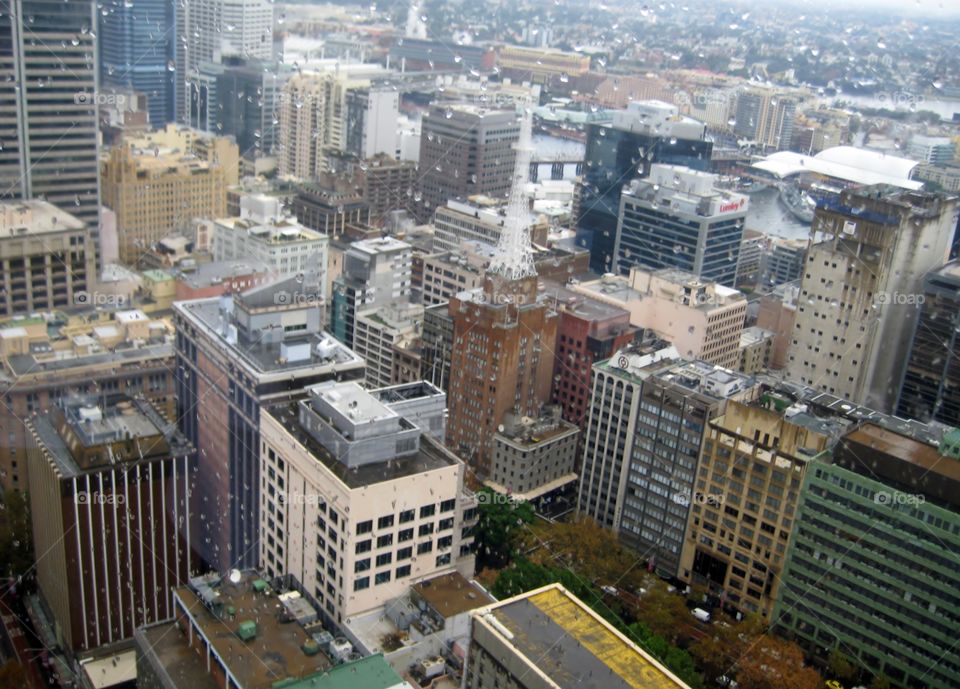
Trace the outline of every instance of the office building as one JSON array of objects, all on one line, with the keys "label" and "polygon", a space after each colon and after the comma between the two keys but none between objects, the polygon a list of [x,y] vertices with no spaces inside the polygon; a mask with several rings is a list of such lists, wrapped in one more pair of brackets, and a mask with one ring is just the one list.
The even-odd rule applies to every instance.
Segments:
[{"label": "office building", "polygon": [[590,55],[545,48],[531,48],[512,45],[504,45],[498,49],[497,63],[501,70],[506,72],[508,76],[513,76],[519,80],[539,83],[543,83],[553,77],[582,77],[590,71]]},{"label": "office building", "polygon": [[414,283],[419,282],[418,298],[424,305],[446,304],[459,293],[468,290],[474,290],[483,286],[483,266],[489,259],[489,252],[480,253],[467,250],[456,252],[429,253],[419,256],[413,265],[420,269],[420,275],[413,274]]},{"label": "office building", "polygon": [[[472,538],[462,535],[476,509],[463,491],[465,465],[420,426],[355,383],[328,382],[307,388],[307,399],[266,407],[262,422],[261,560],[269,577],[291,573],[318,602],[329,619],[339,624],[399,597],[415,580],[456,570],[471,577],[473,573]],[[443,407],[436,408],[432,419],[420,424],[443,423]]]},{"label": "office building", "polygon": [[734,287],[751,286],[755,287],[761,277],[761,271],[764,248],[769,241],[764,233],[750,229],[743,229],[736,270],[736,275]]},{"label": "office building", "polygon": [[[532,501],[541,508],[548,509],[547,505],[558,495],[575,493],[577,476],[576,469],[580,430],[562,418],[560,406],[550,405],[543,408],[537,418],[523,417],[508,412],[494,437],[490,477],[485,483],[497,492],[507,494],[520,501]],[[570,496],[564,495],[567,503]]]},{"label": "office building", "polygon": [[396,345],[407,346],[418,337],[422,326],[424,307],[420,304],[412,304],[406,301],[397,301],[374,309],[361,311],[356,316],[353,343],[353,348],[357,355],[366,362],[365,377],[365,385],[369,388],[388,386],[400,382],[394,379],[395,366],[398,355]]},{"label": "office building", "polygon": [[920,310],[908,351],[896,408],[897,415],[927,422],[936,421],[960,428],[960,341],[960,264],[954,261],[924,276]]},{"label": "office building", "polygon": [[429,220],[435,210],[454,198],[465,199],[474,195],[485,195],[495,199],[505,199],[511,189],[516,153],[513,147],[519,140],[520,124],[514,111],[485,109],[474,105],[459,104],[445,105],[436,104],[424,113],[421,128],[419,166],[421,172],[419,186],[422,204],[416,216],[423,221]]},{"label": "office building", "polygon": [[200,127],[200,121],[208,108],[196,79],[204,63],[220,63],[228,56],[242,56],[249,59],[270,60],[273,56],[274,7],[270,0],[183,0],[176,9],[176,113],[178,122]]},{"label": "office building", "polygon": [[146,95],[150,124],[154,127],[162,127],[175,119],[175,72],[168,67],[174,61],[177,36],[175,32],[175,0],[140,0],[136,3],[107,3],[99,16],[100,86],[129,89]]},{"label": "office building", "polygon": [[175,303],[177,419],[183,432],[198,450],[199,460],[192,493],[194,542],[208,566],[218,570],[255,564],[260,551],[260,408],[266,403],[301,397],[305,386],[335,378],[349,380],[363,377],[364,361],[321,330],[323,307],[320,282],[315,273],[307,273],[301,282],[295,277],[257,287],[242,293],[215,298]]},{"label": "office building", "polygon": [[768,89],[751,87],[738,94],[735,118],[734,133],[737,137],[753,142],[765,149],[780,151],[790,150],[797,108],[797,101],[794,97]]},{"label": "office building", "polygon": [[399,118],[399,104],[400,94],[398,90],[384,86],[349,90],[346,94],[346,130],[343,150],[363,161],[382,154],[394,159],[399,153],[399,139],[397,123]]},{"label": "office building", "polygon": [[132,133],[124,137],[123,142],[137,150],[148,151],[155,155],[171,152],[193,156],[200,161],[221,166],[224,170],[226,182],[229,187],[237,187],[240,183],[240,156],[236,141],[233,137],[204,131],[198,129],[170,123],[165,127],[148,131]]},{"label": "office building", "polygon": [[960,614],[955,598],[959,573],[949,555],[960,546],[960,472],[956,429],[943,437],[931,428],[925,433],[900,434],[868,422],[848,432],[830,454],[812,461],[805,472],[773,623],[776,630],[798,641],[819,663],[826,663],[831,652],[838,649],[854,664],[886,679],[897,689],[919,686],[942,689],[954,686],[960,667],[954,632]]},{"label": "office building", "polygon": [[[508,686],[518,689],[545,689],[549,687],[602,686],[606,689],[623,689],[640,686],[653,689],[688,689],[688,686],[650,655],[617,630],[602,617],[559,584],[551,584],[473,611],[469,648],[463,686],[467,689],[492,689]],[[550,652],[552,662],[544,662],[544,654]]]},{"label": "office building", "polygon": [[531,153],[531,117],[521,119],[521,128],[504,227],[487,270],[482,290],[461,293],[449,302],[449,312],[453,320],[453,336],[450,368],[448,445],[453,448],[483,477],[489,474],[494,433],[509,411],[521,416],[538,417],[542,406],[549,401],[553,367],[552,349],[556,341],[557,313],[545,298],[538,294],[537,278],[526,215],[527,201],[524,190]]},{"label": "office building", "polygon": [[392,211],[401,210],[412,212],[414,205],[413,195],[417,185],[418,173],[416,164],[412,161],[395,159],[391,156],[381,154],[374,156],[360,164],[363,176],[364,199],[369,209],[369,224],[379,227],[385,225]]},{"label": "office building", "polygon": [[730,369],[736,369],[739,362],[739,344],[746,316],[747,301],[741,292],[718,284],[700,281],[690,274],[676,269],[664,269],[650,272],[633,268],[629,278],[607,275],[598,280],[569,285],[570,289],[592,299],[626,309],[630,314],[630,324],[651,331],[675,345],[683,357],[696,358]]},{"label": "office building", "polygon": [[911,138],[906,150],[910,157],[927,164],[948,164],[956,161],[956,143],[949,137],[933,137],[915,134]]},{"label": "office building", "polygon": [[646,178],[632,182],[622,193],[615,245],[616,272],[626,275],[633,266],[651,269],[672,267],[692,273],[702,280],[716,282],[729,287],[735,286],[744,225],[748,207],[748,197],[716,188],[717,176],[672,165],[654,164]]},{"label": "office building", "polygon": [[946,263],[956,222],[957,198],[877,187],[843,191],[838,201],[820,204],[816,211],[799,299],[787,370],[788,378],[887,413],[894,407],[907,356],[920,311],[914,298],[923,291],[922,276]]},{"label": "office building", "polygon": [[365,226],[370,224],[371,218],[370,208],[364,195],[352,182],[349,186],[323,176],[323,181],[307,183],[299,186],[292,202],[293,211],[300,223],[309,228],[333,237],[348,234],[350,226]]},{"label": "office building", "polygon": [[[466,199],[450,199],[436,209],[433,219],[434,232],[433,249],[437,251],[462,251],[464,243],[483,243],[493,248],[498,242],[504,226],[506,212],[504,199],[481,195],[477,195]],[[547,244],[548,227],[545,219],[526,211],[525,217],[530,229],[532,244],[543,246]]]},{"label": "office building", "polygon": [[302,275],[311,271],[318,272],[321,277],[321,297],[327,299],[325,274],[327,263],[329,237],[299,224],[295,217],[287,215],[280,198],[252,194],[243,196],[240,201],[240,217],[214,220],[213,254],[216,261],[223,261],[244,259],[265,264],[273,275],[280,278]]},{"label": "office building", "polygon": [[389,50],[389,64],[402,72],[409,71],[465,72],[469,70],[488,72],[495,66],[496,54],[494,50],[486,46],[474,45],[449,45],[446,41],[407,36],[401,41],[394,41]]},{"label": "office building", "polygon": [[820,453],[830,449],[847,423],[843,420],[817,417],[803,405],[791,406],[782,412],[730,401],[721,416],[709,422],[700,456],[698,473],[680,559],[679,579],[695,585],[702,585],[728,609],[770,617],[779,596],[788,542],[794,525],[801,484],[812,460]]},{"label": "office building", "polygon": [[547,293],[556,298],[559,317],[555,352],[552,400],[563,408],[563,418],[578,427],[582,426],[589,403],[591,369],[595,363],[609,358],[617,351],[627,346],[641,333],[630,324],[630,314],[626,310],[553,285],[548,285]]},{"label": "office building", "polygon": [[797,311],[797,300],[799,296],[799,281],[780,285],[760,299],[759,309],[757,315],[757,327],[773,333],[773,347],[770,360],[770,369],[784,369],[787,363],[789,351],[793,338],[795,320]]},{"label": "office building", "polygon": [[[59,399],[75,394],[94,393],[98,390],[141,396],[152,404],[168,419],[174,419],[173,346],[173,328],[168,321],[149,318],[139,310],[115,310],[96,318],[88,312],[61,322],[51,312],[15,317],[0,325],[0,353],[6,364],[0,372],[0,383],[6,391],[4,404],[0,406],[0,427],[4,428],[4,442],[0,444],[0,486],[5,490],[26,490],[28,481],[26,454],[29,444],[23,420],[54,406]],[[125,298],[103,294],[113,304],[125,302]],[[90,307],[94,306],[94,294],[87,293]]]},{"label": "office building", "polygon": [[9,316],[71,307],[83,301],[89,287],[97,282],[96,252],[86,225],[73,215],[44,201],[0,202],[0,266],[3,270],[0,296],[0,316]]},{"label": "office building", "polygon": [[100,194],[97,93],[99,86],[97,38],[91,28],[98,25],[99,5],[92,0],[78,0],[67,3],[44,0],[16,0],[5,3],[0,23],[0,35],[6,47],[0,60],[0,67],[11,77],[2,81],[3,94],[0,121],[0,186],[2,198],[25,200],[41,198],[84,222],[92,239],[99,269]]},{"label": "office building", "polygon": [[577,220],[578,241],[591,250],[591,270],[602,274],[616,270],[614,251],[618,222],[621,192],[632,180],[646,176],[654,163],[677,165],[705,172],[709,169],[713,143],[706,139],[706,125],[680,114],[677,107],[660,101],[629,102],[628,109],[614,112],[612,122],[588,122],[584,172],[574,215]]},{"label": "office building", "polygon": [[390,237],[353,242],[344,255],[342,275],[334,281],[334,293],[332,299],[331,330],[334,336],[349,347],[353,346],[357,316],[359,312],[407,298],[411,291],[411,248],[409,244]]},{"label": "office building", "polygon": [[30,492],[35,548],[46,555],[37,561],[37,579],[41,596],[53,616],[60,642],[75,652],[131,639],[137,627],[174,618],[170,590],[184,582],[195,565],[187,527],[192,517],[188,501],[189,476],[194,464],[194,450],[183,436],[147,402],[119,394],[66,397],[27,423],[33,440],[29,453]]},{"label": "office building", "polygon": [[423,378],[446,392],[449,387],[454,331],[454,320],[447,301],[439,304],[425,306],[423,330],[421,340],[421,369],[423,373]]},{"label": "office building", "polygon": [[176,621],[139,628],[135,634],[137,686],[153,689],[223,689],[227,687],[242,687],[246,689],[270,689],[278,684],[291,687],[308,686],[318,689],[412,689],[389,665],[381,653],[360,658],[347,639],[333,636],[319,620],[315,602],[296,582],[289,581],[276,589],[256,572],[235,570],[226,577],[216,573],[196,577],[173,591],[172,599],[176,612]]},{"label": "office building", "polygon": [[155,243],[171,234],[187,234],[195,218],[217,218],[226,216],[227,171],[223,165],[199,160],[195,155],[172,150],[163,151],[135,149],[128,145],[122,145],[113,149],[103,165],[103,203],[116,214],[116,227],[120,261],[129,265],[136,265],[142,256]]},{"label": "office building", "polygon": [[773,238],[769,248],[763,257],[762,264],[762,285],[767,286],[775,286],[799,280],[803,277],[808,243],[807,239],[789,239]]}]

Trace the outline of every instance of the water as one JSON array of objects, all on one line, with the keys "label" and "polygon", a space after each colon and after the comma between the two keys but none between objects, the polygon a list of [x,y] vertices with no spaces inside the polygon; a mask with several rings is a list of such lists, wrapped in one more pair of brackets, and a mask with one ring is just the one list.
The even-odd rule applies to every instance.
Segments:
[{"label": "water", "polygon": [[809,225],[795,218],[778,200],[779,191],[775,188],[769,187],[749,195],[749,207],[745,227],[769,235],[792,239],[806,239],[809,234]]},{"label": "water", "polygon": [[839,101],[846,101],[853,110],[859,107],[865,108],[884,109],[900,111],[932,111],[944,119],[951,120],[955,113],[960,113],[960,100],[954,100],[904,92],[890,94],[866,95],[841,94],[835,98],[826,98],[818,101],[825,105],[832,106]]}]

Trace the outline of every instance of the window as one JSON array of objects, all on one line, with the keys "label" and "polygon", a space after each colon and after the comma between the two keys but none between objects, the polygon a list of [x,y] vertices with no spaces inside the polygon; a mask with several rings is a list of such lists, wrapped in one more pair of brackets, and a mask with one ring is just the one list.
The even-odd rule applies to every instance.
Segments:
[{"label": "window", "polygon": [[417,553],[422,554],[432,552],[433,548],[433,542],[429,540],[428,542],[422,543],[417,546]]},{"label": "window", "polygon": [[407,523],[415,519],[415,510],[406,510],[400,513],[399,522],[401,524]]},{"label": "window", "polygon": [[455,510],[456,503],[456,499],[451,499],[440,502],[440,512],[443,513]]},{"label": "window", "polygon": [[378,518],[377,529],[386,529],[392,527],[394,524],[394,515],[389,515]]},{"label": "window", "polygon": [[386,571],[375,574],[375,584],[377,585],[389,582],[391,579],[391,571]]},{"label": "window", "polygon": [[397,562],[412,557],[412,547],[407,547],[397,550]]},{"label": "window", "polygon": [[397,579],[403,578],[409,576],[411,572],[411,565],[404,565],[397,568],[395,575]]},{"label": "window", "polygon": [[373,530],[373,524],[372,520],[367,520],[363,522],[358,523],[356,531],[357,535],[361,535],[369,533]]},{"label": "window", "polygon": [[426,523],[428,524],[423,524],[419,526],[418,533],[419,536],[425,536],[430,535],[434,532],[434,527],[433,523]]},{"label": "window", "polygon": [[426,505],[420,508],[420,518],[426,518],[434,516],[436,509],[436,505],[430,504],[432,505]]},{"label": "window", "polygon": [[354,569],[355,573],[366,571],[370,569],[370,558],[365,559],[356,561]]},{"label": "window", "polygon": [[369,577],[363,577],[355,580],[354,583],[354,591],[360,591],[369,588],[370,584]]},{"label": "window", "polygon": [[393,535],[388,533],[387,535],[381,536],[377,538],[377,548],[381,548],[386,547],[392,545],[393,541]]},{"label": "window", "polygon": [[372,542],[370,539],[358,542],[355,547],[355,554],[359,554],[368,552],[372,550]]},{"label": "window", "polygon": [[403,542],[407,541],[412,540],[414,536],[414,531],[412,527],[407,529],[401,530],[398,534],[398,542]]},{"label": "window", "polygon": [[452,529],[454,525],[454,520],[451,516],[450,518],[443,519],[438,522],[438,531],[442,531]]},{"label": "window", "polygon": [[376,566],[379,567],[392,563],[392,553],[386,553],[376,556]]}]

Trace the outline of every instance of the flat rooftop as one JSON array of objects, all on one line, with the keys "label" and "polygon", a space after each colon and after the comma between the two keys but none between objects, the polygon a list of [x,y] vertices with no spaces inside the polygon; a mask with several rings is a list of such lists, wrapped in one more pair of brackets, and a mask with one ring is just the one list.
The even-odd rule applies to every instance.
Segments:
[{"label": "flat rooftop", "polygon": [[266,263],[252,259],[228,260],[198,264],[195,270],[187,271],[181,269],[176,278],[191,287],[200,288],[220,283],[231,278],[259,274],[268,274],[271,269]]},{"label": "flat rooftop", "polygon": [[[260,577],[255,572],[244,572],[236,584],[226,577],[213,588],[221,613],[216,615],[190,586],[179,587],[174,591],[196,623],[209,644],[227,664],[230,672],[243,680],[245,689],[267,689],[282,680],[301,679],[330,669],[332,664],[324,652],[309,656],[300,648],[311,638],[301,625],[294,622],[282,622],[279,614],[283,607],[278,600],[275,592],[256,592],[252,583]],[[248,641],[243,641],[238,635],[239,625],[248,620],[256,623],[256,636]],[[176,631],[179,641],[186,647],[189,643],[183,633]],[[235,609],[235,615],[229,615],[228,607]]]},{"label": "flat rooftop", "polygon": [[19,236],[47,234],[68,231],[78,231],[85,228],[85,224],[70,213],[46,201],[31,200],[0,203],[0,237],[11,237],[15,238]]},{"label": "flat rooftop", "polygon": [[490,596],[486,591],[464,577],[458,571],[415,583],[412,588],[415,593],[426,602],[440,615],[446,619],[469,611],[495,603],[495,599]]},{"label": "flat rooftop", "polygon": [[355,382],[336,383],[331,381],[307,388],[311,400],[318,397],[344,417],[349,419],[355,425],[382,419],[395,418],[399,416],[396,412],[388,407],[375,396]]},{"label": "flat rooftop", "polygon": [[263,409],[275,418],[294,439],[308,450],[320,462],[340,480],[351,489],[406,477],[455,465],[459,460],[426,434],[420,436],[419,449],[416,453],[399,457],[384,457],[382,462],[376,462],[353,467],[349,467],[322,445],[300,425],[297,402],[276,404]]},{"label": "flat rooftop", "polygon": [[76,354],[70,350],[59,352],[52,358],[47,358],[44,353],[15,355],[7,358],[8,366],[14,377],[40,374],[46,372],[64,372],[82,367],[109,364],[126,367],[136,363],[156,359],[165,359],[172,358],[174,353],[174,344],[166,342],[152,345],[136,345],[126,342],[120,344],[112,351],[100,351],[89,354]]},{"label": "flat rooftop", "polygon": [[877,425],[867,423],[861,426],[845,436],[846,440],[851,441],[874,452],[882,452],[924,470],[924,474],[931,473],[954,482],[960,481],[960,461],[941,455],[937,448],[931,445],[883,428]]},{"label": "flat rooftop", "polygon": [[509,642],[530,662],[562,689],[689,689],[686,685],[645,652],[617,631],[587,606],[560,585],[554,584],[496,604],[489,609],[492,615],[513,637]]},{"label": "flat rooftop", "polygon": [[219,689],[217,683],[208,672],[198,653],[189,646],[182,632],[174,622],[164,622],[147,627],[137,629],[134,635],[139,647],[155,672],[165,679],[170,685],[179,689]]}]

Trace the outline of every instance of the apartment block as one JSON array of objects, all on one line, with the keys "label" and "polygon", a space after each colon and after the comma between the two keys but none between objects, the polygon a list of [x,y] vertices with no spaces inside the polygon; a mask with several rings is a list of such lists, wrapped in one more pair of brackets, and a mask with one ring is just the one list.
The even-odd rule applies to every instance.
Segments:
[{"label": "apartment block", "polygon": [[353,350],[366,362],[365,379],[366,386],[372,388],[387,386],[400,382],[394,379],[394,373],[397,356],[396,345],[409,346],[412,341],[418,338],[422,325],[424,309],[423,305],[400,301],[377,308],[362,311],[356,315]]},{"label": "apartment block", "polygon": [[306,400],[264,408],[262,415],[261,561],[270,577],[290,572],[319,603],[328,619],[339,623],[381,606],[402,594],[416,580],[455,570],[473,576],[472,540],[467,531],[476,509],[463,490],[465,464],[412,421],[354,383],[328,382],[308,388]]},{"label": "apartment block", "polygon": [[27,450],[29,443],[24,420],[55,406],[60,399],[103,391],[109,394],[121,393],[142,398],[152,403],[166,419],[174,419],[173,328],[169,320],[151,319],[139,310],[122,310],[101,314],[99,318],[81,315],[62,322],[52,313],[16,317],[0,324],[0,355],[5,363],[0,373],[0,383],[6,391],[4,402],[0,407],[0,427],[4,428],[0,443],[0,483],[4,490],[26,490],[28,486]]},{"label": "apartment block", "polygon": [[[493,247],[499,241],[505,222],[505,204],[502,196],[498,198],[482,195],[475,195],[468,198],[451,198],[438,207],[433,217],[434,232],[433,247],[434,251],[446,251],[453,252],[462,251],[465,244],[474,243],[483,244]],[[531,213],[528,219],[532,244],[546,246],[548,228],[544,220]]]},{"label": "apartment block", "polygon": [[35,548],[45,555],[37,563],[37,578],[41,597],[53,617],[58,640],[73,651],[83,651],[131,639],[137,627],[174,618],[170,590],[184,582],[197,562],[192,556],[188,525],[192,517],[188,501],[189,479],[195,460],[193,447],[147,402],[120,394],[65,397],[27,422],[33,440],[29,451],[31,508]]},{"label": "apartment block", "polygon": [[793,339],[786,371],[789,378],[884,412],[892,411],[904,372],[911,339],[920,314],[917,296],[923,292],[923,275],[946,264],[957,216],[957,198],[928,193],[870,187],[844,191],[836,202],[823,202],[817,209],[811,232],[811,243],[800,288]]},{"label": "apartment block", "polygon": [[[323,305],[319,280],[307,274],[302,282],[293,277],[238,293],[214,298],[175,303],[177,417],[180,428],[198,450],[199,458],[192,491],[193,539],[207,565],[218,570],[256,565],[260,550],[260,410],[263,405],[301,397],[305,386],[332,379],[350,380],[362,378],[365,362],[322,330]],[[277,298],[281,295],[300,295],[296,298]]]},{"label": "apartment block", "polygon": [[899,689],[920,686],[943,689],[954,686],[960,669],[954,631],[960,623],[960,607],[957,602],[958,571],[949,555],[960,547],[960,438],[956,429],[944,435],[935,428],[897,432],[866,422],[845,434],[831,454],[812,461],[805,474],[773,622],[776,630],[798,641],[818,662],[825,663],[834,648],[845,654],[856,664],[888,679],[890,686]]},{"label": "apartment block", "polygon": [[[465,689],[496,689],[503,686],[518,689],[544,689],[596,682],[602,677],[602,686],[609,689],[623,689],[639,686],[661,689],[688,689],[687,685],[645,651],[631,641],[560,584],[551,584],[473,611],[469,648],[463,685]],[[557,662],[544,663],[545,649],[550,649]]]},{"label": "apartment block", "polygon": [[756,326],[743,329],[739,348],[740,352],[738,370],[743,373],[748,374],[764,373],[770,369],[771,365],[776,334]]},{"label": "apartment block", "polygon": [[702,446],[680,560],[679,578],[692,584],[704,585],[726,608],[769,618],[779,597],[788,544],[796,518],[801,486],[811,461],[820,453],[828,451],[844,428],[843,420],[818,418],[801,405],[789,408],[783,412],[729,401],[722,415],[709,422]]},{"label": "apartment block", "polygon": [[909,350],[897,401],[896,412],[899,416],[927,421],[936,421],[956,427],[960,425],[960,334],[960,263],[954,261],[926,275],[923,282],[923,298]]},{"label": "apartment block", "polygon": [[777,150],[790,150],[797,107],[797,99],[785,93],[779,93],[774,90],[750,87],[738,94],[735,118],[734,132],[736,136],[756,142],[766,148]]},{"label": "apartment block", "polygon": [[737,369],[739,362],[739,344],[746,316],[747,301],[740,291],[717,284],[701,281],[691,274],[674,269],[646,271],[633,268],[629,278],[607,274],[599,280],[574,284],[569,288],[590,298],[625,309],[630,313],[630,324],[649,330],[674,344],[683,357],[700,359],[730,369]]},{"label": "apartment block", "polygon": [[621,195],[614,252],[616,264],[614,271],[626,275],[635,266],[647,269],[676,268],[693,274],[705,281],[717,282],[728,287],[735,286],[744,225],[749,206],[748,196],[717,188],[717,175],[673,165],[653,164],[646,178],[631,182]]},{"label": "apartment block", "polygon": [[76,217],[44,201],[0,202],[0,267],[2,271],[0,299],[0,317],[85,305],[89,287],[97,282],[96,251],[86,225]]},{"label": "apartment block", "polygon": [[213,254],[216,261],[224,261],[245,259],[265,264],[276,278],[285,278],[317,270],[321,275],[322,297],[327,299],[325,273],[328,260],[329,236],[304,227],[294,217],[287,215],[279,198],[259,194],[241,196],[239,217],[217,219],[213,224]]}]

